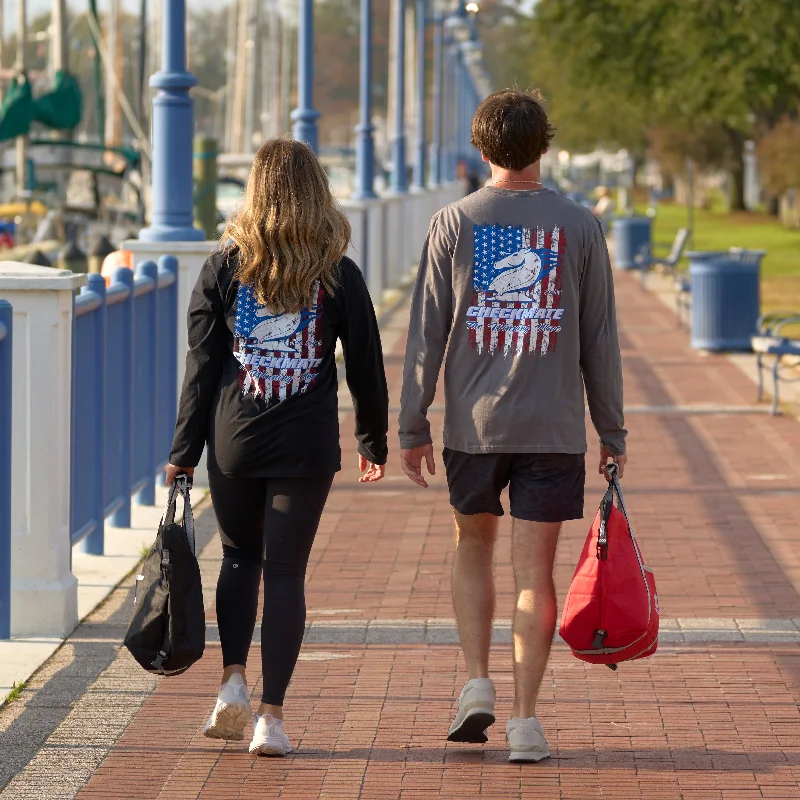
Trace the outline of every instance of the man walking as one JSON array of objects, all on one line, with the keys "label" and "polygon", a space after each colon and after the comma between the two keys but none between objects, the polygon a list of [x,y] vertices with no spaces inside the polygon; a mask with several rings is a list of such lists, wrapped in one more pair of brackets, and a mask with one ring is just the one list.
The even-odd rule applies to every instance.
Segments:
[{"label": "man walking", "polygon": [[550,753],[535,710],[556,624],[557,606],[552,573],[561,522],[583,517],[586,445],[584,391],[599,440],[599,471],[613,458],[622,472],[625,462],[621,364],[616,327],[613,284],[605,238],[593,212],[540,185],[540,158],[547,150],[554,133],[538,95],[509,90],[490,95],[475,113],[471,141],[491,167],[494,183],[441,210],[431,221],[413,297],[400,412],[401,459],[404,471],[418,486],[427,487],[421,464],[433,475],[435,468],[428,415],[445,355],[444,463],[457,532],[451,591],[469,677],[447,739],[460,742],[487,742],[486,728],[494,722],[495,689],[489,675],[489,653],[495,600],[492,563],[498,516],[504,514],[499,493],[509,485],[516,605],[513,619],[515,702],[506,730],[511,761],[540,761]]}]

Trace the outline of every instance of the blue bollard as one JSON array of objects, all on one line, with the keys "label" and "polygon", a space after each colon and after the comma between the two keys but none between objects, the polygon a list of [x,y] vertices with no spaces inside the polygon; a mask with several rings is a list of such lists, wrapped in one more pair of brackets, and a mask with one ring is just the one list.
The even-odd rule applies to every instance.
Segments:
[{"label": "blue bollard", "polygon": [[115,527],[128,528],[131,524],[132,434],[133,429],[132,410],[134,347],[133,309],[134,297],[134,275],[130,269],[120,268],[115,271],[106,296],[108,339],[106,350],[107,393],[105,450],[106,486],[106,513],[110,515],[110,524]]},{"label": "blue bollard", "polygon": [[690,252],[686,254],[690,261],[689,272],[691,279],[691,344],[693,348],[714,351],[751,351],[751,336],[757,333],[757,322],[760,315],[760,263],[765,251],[729,251],[725,252]]},{"label": "blue bollard", "polygon": [[433,89],[432,94],[433,126],[432,141],[430,147],[430,182],[432,187],[438,187],[443,183],[442,154],[443,101],[442,92],[443,68],[443,18],[441,12],[437,12],[434,19]]},{"label": "blue bollard", "polygon": [[425,114],[426,104],[425,100],[426,30],[426,0],[417,0],[416,9],[417,57],[417,85],[416,98],[417,132],[415,145],[416,153],[415,157],[413,187],[418,190],[424,190],[426,185],[426,155],[425,132]]},{"label": "blue bollard", "polygon": [[156,420],[156,469],[159,485],[163,485],[164,474],[161,470],[168,462],[177,414],[177,386],[174,377],[177,371],[178,285],[178,260],[173,256],[162,256],[158,263],[159,296],[158,303],[158,331],[157,354],[158,385]]},{"label": "blue bollard", "polygon": [[372,0],[361,0],[359,93],[360,99],[360,122],[356,129],[357,134],[356,151],[356,187],[352,197],[360,200],[375,199],[377,196],[374,190],[374,127],[372,123]]},{"label": "blue bollard", "polygon": [[[73,395],[71,473],[71,523],[73,544],[77,544],[80,551],[94,555],[104,555],[105,483],[105,442],[106,357],[105,352],[107,331],[106,284],[102,274],[90,273],[75,306],[73,361]],[[79,303],[84,303],[85,316],[79,312]]]},{"label": "blue bollard", "polygon": [[158,326],[158,266],[152,261],[146,261],[138,265],[134,287],[135,303],[135,314],[133,434],[132,440],[133,462],[132,490],[136,492],[135,502],[140,505],[155,505],[156,444],[157,430],[157,353],[159,333]]},{"label": "blue bollard", "polygon": [[406,157],[405,115],[405,3],[401,0],[396,0],[394,8],[395,12],[394,23],[396,42],[395,93],[395,106],[394,133],[392,141],[392,159],[393,165],[390,188],[394,194],[407,194]]},{"label": "blue bollard", "polygon": [[651,235],[652,219],[648,217],[615,217],[613,224],[614,262],[615,266],[620,269],[637,269],[636,256],[642,254],[645,249],[649,252],[651,247]]},{"label": "blue bollard", "polygon": [[152,218],[150,226],[140,231],[139,238],[144,241],[199,241],[205,238],[204,232],[193,226],[193,140],[194,134],[193,101],[188,92],[197,83],[196,78],[186,70],[185,40],[186,36],[185,0],[167,0],[163,3],[162,44],[162,68],[150,78],[150,86],[157,90],[152,112]]},{"label": "blue bollard", "polygon": [[294,123],[292,135],[295,140],[305,142],[316,152],[318,148],[317,120],[321,114],[313,108],[314,39],[313,12],[313,0],[300,0],[298,28],[298,108],[292,112],[291,117]]}]

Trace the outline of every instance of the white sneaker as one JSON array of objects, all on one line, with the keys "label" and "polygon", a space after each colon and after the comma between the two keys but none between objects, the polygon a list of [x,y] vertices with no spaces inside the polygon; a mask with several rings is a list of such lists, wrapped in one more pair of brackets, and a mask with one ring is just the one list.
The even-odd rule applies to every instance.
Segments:
[{"label": "white sneaker", "polygon": [[234,674],[220,689],[215,708],[204,727],[203,735],[209,738],[239,741],[244,738],[243,733],[244,729],[252,717],[249,692],[240,674]]},{"label": "white sneaker", "polygon": [[256,714],[254,719],[255,723],[254,735],[249,747],[249,753],[254,754],[261,754],[269,756],[284,756],[293,750],[292,744],[283,729],[283,720],[277,719],[269,715],[260,715]]},{"label": "white sneaker", "polygon": [[510,748],[509,762],[537,762],[550,757],[550,750],[544,735],[542,725],[536,717],[529,718],[511,718],[508,722],[506,728],[506,738]]},{"label": "white sneaker", "polygon": [[455,719],[450,728],[447,741],[470,743],[484,743],[488,741],[486,729],[495,722],[494,707],[496,696],[494,685],[490,678],[471,679],[464,687],[459,698],[459,705]]}]

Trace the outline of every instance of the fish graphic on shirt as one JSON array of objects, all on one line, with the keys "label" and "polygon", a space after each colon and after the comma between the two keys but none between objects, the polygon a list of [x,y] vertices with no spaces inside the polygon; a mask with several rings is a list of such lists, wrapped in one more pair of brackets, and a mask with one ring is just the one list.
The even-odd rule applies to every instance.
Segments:
[{"label": "fish graphic on shirt", "polygon": [[543,357],[556,350],[564,309],[560,306],[566,238],[564,229],[557,225],[545,228],[531,225],[474,225],[472,293],[466,315],[466,326],[471,346],[479,354],[520,357],[523,353],[537,353]]},{"label": "fish graphic on shirt", "polygon": [[268,405],[276,404],[297,393],[303,393],[314,383],[322,361],[322,307],[324,292],[318,281],[313,288],[314,304],[297,312],[276,313],[260,303],[252,287],[239,285],[234,326],[235,349],[234,354],[240,365],[239,379],[243,394],[265,399]]}]

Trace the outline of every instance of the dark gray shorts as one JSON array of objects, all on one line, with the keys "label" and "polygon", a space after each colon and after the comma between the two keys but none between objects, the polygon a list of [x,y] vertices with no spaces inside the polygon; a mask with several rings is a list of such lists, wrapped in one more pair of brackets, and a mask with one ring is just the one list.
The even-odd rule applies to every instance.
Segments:
[{"label": "dark gray shorts", "polygon": [[460,514],[468,515],[488,513],[501,517],[504,513],[499,495],[509,485],[510,513],[513,518],[537,522],[560,522],[583,517],[585,474],[585,454],[531,453],[470,454],[444,448],[443,456],[451,504]]}]

